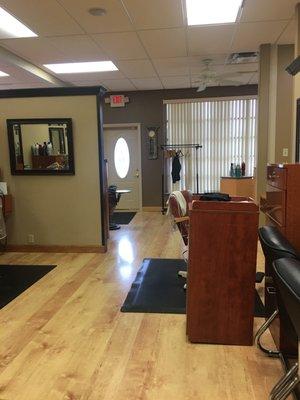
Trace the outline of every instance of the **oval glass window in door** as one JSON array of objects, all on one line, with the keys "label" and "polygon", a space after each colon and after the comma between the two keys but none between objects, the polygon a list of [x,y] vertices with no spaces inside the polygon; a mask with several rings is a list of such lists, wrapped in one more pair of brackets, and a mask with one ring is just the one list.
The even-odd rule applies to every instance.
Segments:
[{"label": "oval glass window in door", "polygon": [[121,179],[125,178],[128,173],[129,169],[130,161],[129,149],[127,143],[125,139],[121,137],[117,140],[114,151],[114,161],[115,167],[117,174]]}]

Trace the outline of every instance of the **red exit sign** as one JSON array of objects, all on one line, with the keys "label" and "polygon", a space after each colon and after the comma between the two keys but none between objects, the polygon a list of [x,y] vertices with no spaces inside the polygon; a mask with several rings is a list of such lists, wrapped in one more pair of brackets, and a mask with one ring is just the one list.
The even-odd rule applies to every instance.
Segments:
[{"label": "red exit sign", "polygon": [[110,103],[111,107],[124,107],[125,105],[126,99],[124,95],[110,95]]}]

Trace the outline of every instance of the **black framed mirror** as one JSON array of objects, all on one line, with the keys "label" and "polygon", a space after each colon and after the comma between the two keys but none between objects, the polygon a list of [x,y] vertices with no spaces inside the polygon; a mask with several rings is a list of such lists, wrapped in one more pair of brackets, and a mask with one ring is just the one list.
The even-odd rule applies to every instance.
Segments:
[{"label": "black framed mirror", "polygon": [[60,118],[56,119],[7,119],[7,127],[10,157],[11,173],[14,175],[63,175],[67,174],[71,175],[75,175],[74,160],[73,141],[72,122],[72,118]]}]

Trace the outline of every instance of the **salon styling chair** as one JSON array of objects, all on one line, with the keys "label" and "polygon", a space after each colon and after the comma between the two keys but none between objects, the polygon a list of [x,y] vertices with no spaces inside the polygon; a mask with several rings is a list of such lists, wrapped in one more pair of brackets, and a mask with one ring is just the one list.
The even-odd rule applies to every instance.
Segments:
[{"label": "salon styling chair", "polygon": [[[177,227],[180,233],[185,246],[188,246],[189,224],[188,210],[189,204],[192,202],[193,198],[192,192],[188,190],[184,190],[180,192],[184,198],[186,203],[185,206],[185,211],[183,211],[181,207],[175,194],[171,193],[168,200],[169,212],[172,216]],[[185,278],[187,277],[187,271],[178,271],[178,275]],[[187,251],[187,250],[183,252],[183,257]]]},{"label": "salon styling chair", "polygon": [[278,259],[273,263],[274,279],[277,288],[282,302],[294,328],[298,337],[298,360],[277,383],[273,388],[270,394],[269,400],[285,400],[293,390],[299,383],[300,379],[298,373],[300,342],[300,261],[292,258]]},{"label": "salon styling chair", "polygon": [[[273,262],[282,258],[298,259],[298,255],[296,250],[277,228],[272,226],[264,226],[258,229],[258,235],[265,258],[266,276],[265,280],[266,290],[269,290],[270,287],[276,290],[276,286],[274,283]],[[260,341],[261,338],[264,333],[270,326],[280,312],[281,311],[277,308],[269,317],[264,324],[260,327],[255,336],[255,342],[258,348],[264,352],[269,356],[274,357],[280,357],[280,352],[278,351],[270,350],[263,347]]]}]

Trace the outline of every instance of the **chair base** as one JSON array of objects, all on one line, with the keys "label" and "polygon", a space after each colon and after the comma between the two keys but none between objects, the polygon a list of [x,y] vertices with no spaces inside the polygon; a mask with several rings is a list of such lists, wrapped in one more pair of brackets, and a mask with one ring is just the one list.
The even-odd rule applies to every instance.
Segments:
[{"label": "chair base", "polygon": [[118,225],[115,223],[110,222],[109,225],[109,230],[117,230],[121,228],[120,225]]},{"label": "chair base", "polygon": [[187,271],[178,271],[178,276],[185,278],[187,278]]},{"label": "chair base", "polygon": [[298,363],[296,363],[276,384],[273,388],[270,394],[269,399],[270,400],[283,400],[287,398],[298,384],[300,380],[298,374]]},{"label": "chair base", "polygon": [[259,329],[256,334],[254,340],[256,345],[261,351],[265,353],[270,357],[276,357],[276,358],[280,357],[281,353],[279,351],[275,350],[271,350],[266,348],[261,344],[260,340],[262,336],[277,316],[279,312],[280,311],[276,310],[274,312],[265,322]]}]

